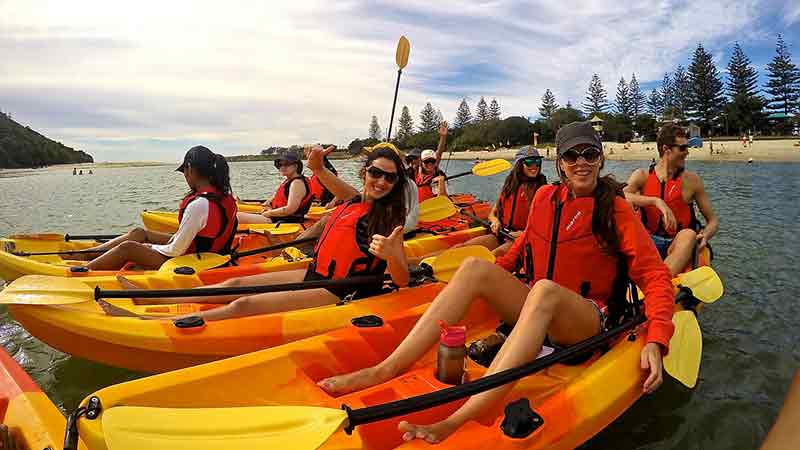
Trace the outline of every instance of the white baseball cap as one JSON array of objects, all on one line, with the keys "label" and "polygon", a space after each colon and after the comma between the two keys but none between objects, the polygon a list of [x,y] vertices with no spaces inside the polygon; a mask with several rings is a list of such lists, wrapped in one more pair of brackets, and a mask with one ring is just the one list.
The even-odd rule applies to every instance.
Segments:
[{"label": "white baseball cap", "polygon": [[428,149],[423,151],[420,158],[423,162],[424,161],[428,159],[436,159],[436,153],[432,150]]}]

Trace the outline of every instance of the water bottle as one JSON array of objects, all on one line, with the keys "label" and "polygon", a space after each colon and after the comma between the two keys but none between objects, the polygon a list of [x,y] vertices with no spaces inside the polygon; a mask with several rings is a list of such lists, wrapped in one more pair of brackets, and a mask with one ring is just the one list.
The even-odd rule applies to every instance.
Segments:
[{"label": "water bottle", "polygon": [[465,358],[467,351],[465,344],[466,340],[466,327],[462,326],[448,326],[444,321],[439,321],[439,325],[441,330],[440,339],[440,343],[438,348],[437,369],[436,375],[437,379],[443,383],[452,385],[461,384],[465,371]]}]

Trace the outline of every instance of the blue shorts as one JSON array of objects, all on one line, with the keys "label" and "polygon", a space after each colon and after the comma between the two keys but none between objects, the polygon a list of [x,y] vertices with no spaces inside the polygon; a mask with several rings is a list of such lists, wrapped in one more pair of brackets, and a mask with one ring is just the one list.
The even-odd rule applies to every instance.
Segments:
[{"label": "blue shorts", "polygon": [[668,250],[674,239],[665,238],[661,236],[655,235],[651,235],[651,237],[662,259],[662,260],[666,258],[668,254]]}]

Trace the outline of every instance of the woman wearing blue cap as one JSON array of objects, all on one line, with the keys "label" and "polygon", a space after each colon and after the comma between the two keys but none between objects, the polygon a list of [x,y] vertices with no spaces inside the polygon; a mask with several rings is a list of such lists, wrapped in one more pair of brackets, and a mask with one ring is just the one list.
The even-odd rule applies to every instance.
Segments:
[{"label": "woman wearing blue cap", "polygon": [[187,152],[182,163],[177,171],[182,172],[191,191],[182,200],[179,207],[179,227],[174,235],[136,228],[123,235],[91,249],[104,253],[87,263],[87,267],[92,270],[116,270],[131,262],[144,269],[158,269],[167,259],[192,252],[207,252],[228,253],[238,224],[236,219],[237,209],[230,185],[229,168],[225,157],[215,153],[203,146],[195,146]]},{"label": "woman wearing blue cap", "polygon": [[264,211],[260,214],[246,213],[242,212],[237,215],[240,223],[248,224],[269,223],[302,223],[311,206],[313,195],[308,181],[303,175],[303,164],[295,153],[286,153],[274,161],[275,166],[285,179],[278,188],[272,200],[264,204]]}]

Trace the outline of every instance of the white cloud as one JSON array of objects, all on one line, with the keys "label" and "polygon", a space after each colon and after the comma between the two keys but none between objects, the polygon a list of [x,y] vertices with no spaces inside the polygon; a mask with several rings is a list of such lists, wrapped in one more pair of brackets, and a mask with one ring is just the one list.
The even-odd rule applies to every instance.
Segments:
[{"label": "white cloud", "polygon": [[138,2],[128,5],[115,2],[45,2],[28,0],[0,2],[0,49],[5,57],[0,69],[0,107],[48,135],[91,152],[99,159],[131,159],[132,151],[144,151],[140,159],[177,160],[187,142],[209,142],[226,154],[251,153],[267,145],[323,141],[347,144],[353,137],[364,136],[373,113],[387,129],[395,78],[394,45],[400,33],[412,40],[411,59],[402,79],[398,105],[408,104],[415,116],[428,99],[450,119],[464,94],[473,106],[481,95],[499,98],[505,115],[535,113],[544,90],[551,87],[561,104],[580,104],[592,73],[599,73],[612,97],[618,78],[635,72],[641,82],[658,79],[679,62],[685,63],[696,42],[710,43],[730,38],[753,24],[760,12],[755,0],[694,2],[638,1],[622,4],[610,0],[539,2],[359,2]]}]

